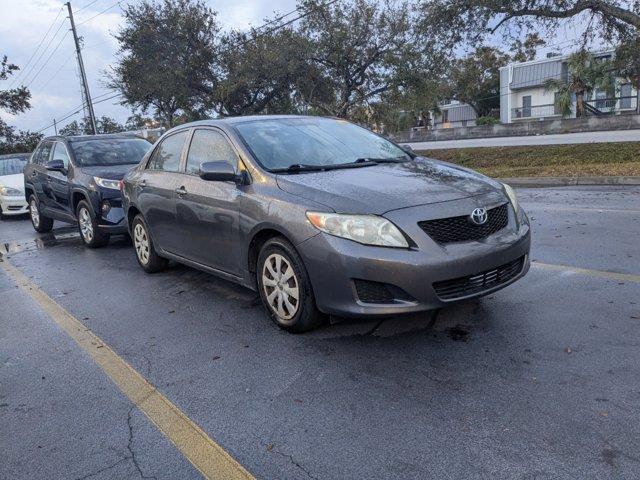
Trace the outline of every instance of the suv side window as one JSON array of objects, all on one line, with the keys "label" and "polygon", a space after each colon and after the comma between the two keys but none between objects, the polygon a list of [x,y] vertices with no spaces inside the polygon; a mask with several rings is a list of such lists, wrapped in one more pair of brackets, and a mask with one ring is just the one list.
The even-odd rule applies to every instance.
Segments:
[{"label": "suv side window", "polygon": [[68,169],[70,158],[66,146],[61,142],[55,142],[54,150],[53,153],[52,160],[62,160],[65,168]]},{"label": "suv side window", "polygon": [[234,150],[224,135],[216,130],[206,129],[199,129],[194,131],[187,158],[186,169],[186,173],[195,175],[199,174],[201,164],[205,162],[214,161],[225,161],[237,169],[238,157]]},{"label": "suv side window", "polygon": [[42,144],[40,151],[35,163],[42,165],[46,164],[49,160],[50,158],[50,154],[53,146],[53,142],[46,142]]},{"label": "suv side window", "polygon": [[188,134],[188,130],[184,130],[171,135],[163,140],[153,153],[146,169],[153,170],[158,170],[170,172],[178,172],[180,164],[181,154]]}]

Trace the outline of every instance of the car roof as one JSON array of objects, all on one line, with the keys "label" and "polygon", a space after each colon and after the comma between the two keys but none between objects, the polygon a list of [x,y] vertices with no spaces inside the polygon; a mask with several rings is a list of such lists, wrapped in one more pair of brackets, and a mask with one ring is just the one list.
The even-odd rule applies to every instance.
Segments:
[{"label": "car roof", "polygon": [[134,138],[141,139],[145,140],[135,133],[131,133],[123,132],[124,133],[107,134],[67,136],[63,136],[59,135],[49,136],[43,139],[43,141],[65,141],[71,142],[86,141],[97,140],[120,139],[130,139]]},{"label": "car roof", "polygon": [[0,160],[23,157],[27,158],[32,154],[30,153],[15,153],[11,154],[6,154],[0,155]]},{"label": "car roof", "polygon": [[307,118],[311,119],[326,118],[332,118],[330,117],[313,116],[303,115],[249,115],[247,116],[223,117],[224,118],[208,119],[191,122],[175,127],[176,129],[182,127],[207,126],[212,126],[233,125],[247,122],[256,121],[281,120],[282,119],[302,119]]}]

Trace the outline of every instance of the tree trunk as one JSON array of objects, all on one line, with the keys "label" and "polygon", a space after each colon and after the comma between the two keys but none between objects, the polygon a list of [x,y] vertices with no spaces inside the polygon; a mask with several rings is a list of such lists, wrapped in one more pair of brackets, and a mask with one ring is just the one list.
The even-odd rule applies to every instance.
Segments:
[{"label": "tree trunk", "polygon": [[636,98],[636,114],[640,114],[640,75],[639,75],[635,77]]},{"label": "tree trunk", "polygon": [[584,99],[584,92],[577,92],[576,95],[576,117],[580,117],[584,116],[585,112]]}]

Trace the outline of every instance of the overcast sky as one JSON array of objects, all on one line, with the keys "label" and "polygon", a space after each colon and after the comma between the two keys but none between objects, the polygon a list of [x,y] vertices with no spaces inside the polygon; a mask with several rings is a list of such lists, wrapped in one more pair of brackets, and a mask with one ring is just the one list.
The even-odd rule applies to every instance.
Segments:
[{"label": "overcast sky", "polygon": [[[14,76],[18,84],[27,85],[32,94],[32,109],[15,117],[0,111],[0,115],[9,124],[25,130],[40,130],[66,114],[73,112],[82,104],[73,40],[69,30],[66,8],[61,0],[0,0],[0,55],[7,55],[10,61],[23,69]],[[105,72],[113,62],[117,44],[111,33],[118,31],[122,21],[121,10],[115,0],[71,0],[78,33],[84,40],[83,56],[93,99],[98,101],[109,96],[109,92],[103,85]],[[218,19],[223,28],[244,28],[261,25],[265,18],[273,16],[274,12],[287,13],[295,8],[296,0],[204,0],[213,8],[219,12]],[[129,109],[121,107],[115,99],[95,104],[96,116],[108,115],[123,123],[131,113]],[[550,47],[539,53],[552,49],[565,51],[573,47],[569,44],[579,35],[570,27],[559,30],[557,38],[548,39]],[[75,119],[81,119],[81,113],[61,122],[60,127]],[[53,27],[40,48],[36,49],[50,26]],[[3,89],[12,84],[13,79],[1,83]],[[131,3],[137,0],[121,0],[121,4]],[[43,133],[53,134],[52,126]],[[496,44],[503,43],[497,39]]]},{"label": "overcast sky", "polygon": [[[21,129],[38,130],[52,123],[53,119],[71,112],[82,103],[72,36],[69,31],[66,7],[60,12],[63,3],[59,0],[0,0],[0,56],[7,55],[10,62],[24,68],[53,20],[58,16],[49,35],[29,64],[19,74],[18,83],[27,85],[32,94],[32,109],[17,116],[0,113],[4,121]],[[118,30],[122,20],[121,11],[115,0],[97,0],[92,5],[92,0],[71,0],[78,33],[84,38],[83,57],[92,96],[98,100],[110,96],[102,84],[105,70],[113,63],[117,45],[111,33]],[[213,8],[219,12],[218,18],[223,28],[245,28],[262,24],[265,18],[273,15],[274,11],[285,13],[295,8],[295,0],[204,0]],[[96,116],[108,115],[123,123],[132,112],[112,100],[94,105]],[[79,114],[62,122],[62,126],[72,120],[82,118]],[[3,89],[12,83],[12,78],[2,84]],[[53,135],[53,127],[43,133]],[[57,36],[51,36],[61,24]],[[136,0],[123,0],[122,5]],[[48,49],[43,48],[53,39]],[[57,45],[55,53],[47,60]]]}]

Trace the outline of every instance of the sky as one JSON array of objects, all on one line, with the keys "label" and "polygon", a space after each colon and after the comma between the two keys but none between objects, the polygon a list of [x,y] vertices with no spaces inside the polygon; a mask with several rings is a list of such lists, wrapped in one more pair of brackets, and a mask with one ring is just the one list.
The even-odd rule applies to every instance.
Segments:
[{"label": "sky", "polygon": [[[0,116],[9,124],[23,130],[38,131],[52,124],[54,118],[59,119],[78,110],[82,102],[74,45],[67,18],[67,10],[61,0],[0,0],[0,56],[7,55],[10,62],[20,66],[22,70],[0,85],[3,89],[15,84],[27,85],[32,95],[32,109],[18,115],[11,115],[0,111]],[[91,94],[94,99],[96,116],[107,115],[122,123],[132,114],[131,110],[120,105],[117,99],[99,102],[111,96],[105,85],[105,73],[114,62],[118,44],[112,34],[118,31],[123,20],[120,7],[116,0],[71,0],[78,33],[83,42],[83,57]],[[297,0],[205,0],[218,14],[218,19],[222,27],[244,29],[262,24],[266,18],[273,17],[275,13],[287,13],[295,8]],[[557,38],[548,39],[549,50],[567,50],[579,34],[571,29],[559,29]],[[80,120],[83,114],[78,113],[59,123],[58,128],[75,119]],[[55,129],[51,126],[42,132],[46,134],[53,134]],[[121,0],[120,4],[125,5],[138,0]],[[45,41],[37,48],[44,37]]]},{"label": "sky", "polygon": [[[23,130],[39,130],[53,123],[53,119],[74,111],[82,104],[82,100],[73,40],[67,18],[66,6],[59,0],[0,0],[0,56],[7,55],[9,62],[24,68],[14,76],[17,83],[27,85],[32,94],[30,111],[13,116],[0,111],[0,116],[9,124]],[[119,30],[122,20],[121,10],[115,0],[71,0],[78,35],[82,37],[84,46],[82,53],[90,89],[94,102],[110,96],[104,85],[105,73],[114,62],[118,44],[111,34]],[[223,28],[247,28],[261,25],[266,17],[272,17],[274,13],[287,13],[295,8],[296,0],[205,0],[218,14],[218,19]],[[122,106],[115,99],[95,104],[94,109],[97,116],[107,115],[123,123],[131,114],[130,109]],[[36,52],[38,45],[51,25],[53,26],[44,42]],[[77,114],[61,122],[61,126],[83,115]],[[13,83],[12,77],[0,85],[3,90]],[[51,127],[42,133],[53,134],[55,130]],[[122,0],[124,6],[137,0]]]}]

